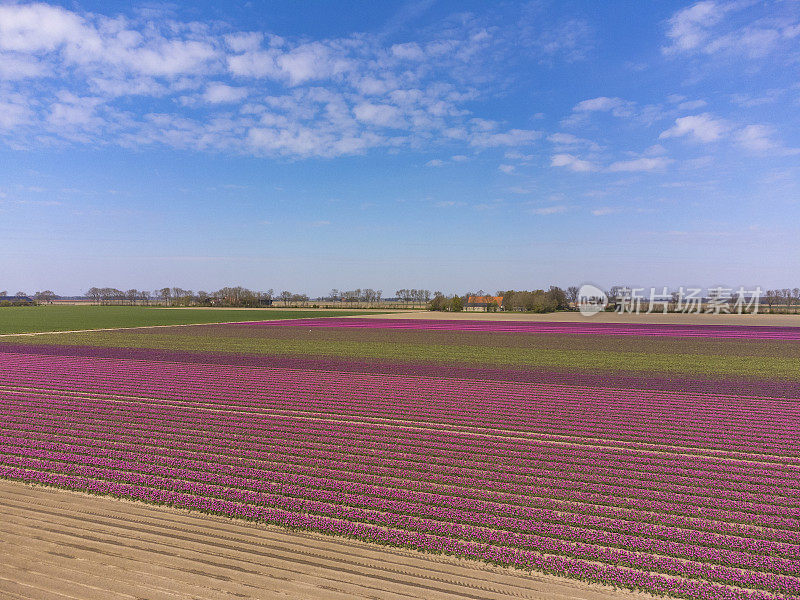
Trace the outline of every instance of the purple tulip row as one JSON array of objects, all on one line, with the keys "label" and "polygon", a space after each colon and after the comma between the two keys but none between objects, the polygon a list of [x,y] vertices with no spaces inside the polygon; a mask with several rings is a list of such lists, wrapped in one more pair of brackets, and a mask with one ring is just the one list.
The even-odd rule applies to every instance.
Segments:
[{"label": "purple tulip row", "polygon": [[495,562],[692,598],[771,598],[800,596],[800,452],[797,447],[800,405],[783,399],[600,388],[273,368],[4,353],[0,360],[0,474],[30,481],[119,495],[430,550],[446,551]]},{"label": "purple tulip row", "polygon": [[[588,485],[591,489],[609,492],[614,488],[618,489],[617,496],[638,496],[649,498],[678,494],[681,503],[716,508],[724,507],[746,511],[760,519],[768,514],[790,516],[798,512],[796,498],[789,489],[763,486],[747,494],[743,501],[741,493],[728,493],[724,490],[703,487],[700,479],[694,488],[671,485],[668,480],[647,482],[630,476],[629,470],[620,465],[616,471],[608,469],[602,474],[569,470],[569,465],[556,464],[554,469],[531,468],[520,462],[513,460],[513,466],[492,470],[492,462],[478,463],[447,456],[447,450],[441,447],[425,448],[426,452],[435,451],[437,457],[432,461],[418,451],[410,452],[399,443],[392,448],[384,444],[374,452],[364,452],[364,443],[357,439],[360,434],[359,428],[345,425],[296,425],[290,422],[283,431],[271,427],[271,433],[280,435],[277,441],[281,455],[286,456],[300,449],[305,457],[326,460],[341,460],[337,454],[340,446],[334,445],[326,450],[314,453],[309,453],[310,440],[317,435],[324,435],[329,443],[336,434],[344,435],[343,441],[349,440],[362,442],[348,452],[356,455],[356,460],[365,461],[375,454],[384,465],[387,459],[402,462],[403,470],[424,465],[426,473],[502,483],[511,482],[524,486],[528,493],[535,487],[545,486],[559,490],[584,490]],[[181,446],[191,442],[202,443],[207,436],[224,443],[230,437],[230,433],[223,436],[223,431],[205,431],[189,438],[182,432],[192,417],[181,417],[181,433],[164,424],[165,417],[161,415],[153,426],[129,425],[119,438],[114,428],[98,428],[92,425],[77,423],[79,439],[88,433],[104,443],[128,439],[137,442],[137,435],[145,439],[180,436]],[[238,450],[258,450],[264,447],[263,441],[247,439],[244,434],[233,431]],[[48,433],[48,427],[63,423],[56,417],[49,426],[41,414],[29,426]],[[487,455],[502,457],[489,442],[483,446]],[[297,434],[301,438],[294,444],[286,444],[286,438]],[[24,423],[25,417],[21,421],[9,415],[8,422]],[[437,460],[445,455],[446,465],[436,465]],[[782,497],[776,497],[775,491],[781,489]],[[49,409],[42,406],[40,413]],[[204,451],[211,448],[203,445]]]},{"label": "purple tulip row", "polygon": [[[533,462],[542,462],[544,456],[549,461],[548,451],[554,452],[553,443],[558,442],[558,454],[563,455],[562,447],[571,452],[590,452],[591,464],[599,467],[617,465],[619,461],[637,463],[648,470],[648,478],[659,465],[679,465],[671,454],[666,455],[663,449],[638,446],[633,448],[606,446],[589,441],[563,439],[549,440],[522,434],[497,435],[485,427],[482,431],[453,426],[446,428],[451,438],[456,439],[463,446],[462,457],[467,457],[474,454],[474,447],[481,448],[488,442],[492,442],[506,457],[523,457]],[[737,473],[756,483],[765,481],[772,482],[783,479],[786,485],[796,482],[800,472],[800,466],[775,464],[768,460],[760,468],[748,463],[745,469],[736,461],[732,461],[720,455],[720,459],[695,457],[690,466],[685,466],[683,472],[695,484],[698,477],[718,481],[724,472]],[[381,434],[366,432],[362,441],[385,440],[384,432],[397,432],[405,438],[424,439],[427,445],[431,440],[440,439],[438,435],[427,433],[428,425],[410,422],[404,425],[396,421],[374,420],[366,424]],[[263,411],[235,411],[238,422],[217,424],[213,427],[238,428],[245,434],[248,427],[255,425],[262,427],[282,423],[281,419],[290,418],[297,415],[297,411],[270,410],[268,414]],[[72,400],[77,404],[88,405],[93,403],[98,406],[98,410],[108,411],[112,414],[117,411],[143,410],[142,418],[147,418],[146,411],[150,410],[154,401],[94,399],[82,397]],[[159,402],[159,412],[181,414],[192,407],[191,403],[178,405]],[[677,483],[682,473],[672,469],[667,469],[670,480]],[[336,415],[326,410],[321,417],[335,419]],[[318,418],[313,412],[308,411],[309,419]],[[598,453],[605,454],[606,465],[599,461],[605,460]],[[155,420],[161,420],[160,415],[150,416]],[[434,423],[429,426],[437,428],[438,424]],[[458,454],[460,447],[452,450]],[[414,441],[408,440],[413,447]],[[126,402],[122,408],[120,402]]]},{"label": "purple tulip row", "polygon": [[[492,484],[491,488],[479,487],[483,482],[476,476],[459,477],[457,472],[451,477],[440,477],[411,463],[393,459],[379,460],[350,459],[332,454],[325,456],[317,454],[309,455],[286,449],[273,443],[263,447],[266,451],[236,449],[238,458],[229,458],[227,445],[214,452],[210,445],[184,443],[171,447],[152,444],[137,438],[130,438],[130,445],[90,432],[91,438],[47,434],[48,439],[56,440],[51,444],[43,443],[42,447],[56,449],[67,443],[76,441],[91,452],[101,447],[106,454],[117,450],[126,458],[130,457],[128,450],[139,450],[144,446],[148,447],[150,460],[174,467],[182,458],[196,459],[199,464],[234,465],[236,469],[251,466],[276,477],[281,473],[320,476],[336,481],[365,483],[432,493],[446,493],[455,503],[461,498],[475,498],[501,502],[510,508],[521,506],[555,510],[560,514],[572,512],[653,524],[672,525],[684,529],[726,533],[740,537],[775,540],[793,543],[797,541],[797,532],[774,528],[779,522],[765,529],[768,519],[755,514],[757,526],[733,522],[743,516],[714,510],[708,519],[673,514],[666,505],[653,506],[648,504],[643,511],[612,506],[598,498],[597,504],[588,504],[575,500],[534,495],[532,487],[524,486],[516,489]],[[33,444],[33,440],[18,433],[24,444]]]},{"label": "purple tulip row", "polygon": [[[630,494],[630,490],[627,486],[622,488],[623,493]],[[315,424],[315,427],[319,427],[323,429],[326,427],[323,423],[322,425]],[[515,464],[514,468],[515,472],[519,470],[520,466]],[[521,481],[523,483],[530,483],[531,480],[527,479]],[[244,440],[241,440],[239,445],[248,443]],[[745,508],[752,508],[749,502]],[[346,435],[351,435],[351,432],[346,432]],[[686,500],[685,495],[683,499],[684,503]],[[342,426],[337,424],[340,428]],[[623,475],[620,472],[619,475]],[[441,452],[441,450],[438,451]]]},{"label": "purple tulip row", "polygon": [[[370,475],[341,479],[343,472],[339,463],[331,461],[315,468],[295,469],[284,462],[263,463],[257,466],[244,465],[240,460],[233,464],[221,461],[219,456],[214,460],[179,459],[148,452],[148,463],[136,466],[134,470],[168,476],[173,475],[191,479],[195,474],[206,471],[215,474],[303,486],[309,489],[320,489],[359,494],[376,498],[412,501],[421,505],[452,507],[477,512],[579,527],[610,531],[656,539],[738,550],[745,550],[749,553],[800,558],[800,545],[724,533],[713,533],[656,523],[565,512],[563,506],[556,510],[517,504],[521,498],[488,494],[479,497],[464,494],[467,490],[456,486],[420,488],[401,487],[402,481],[393,481],[387,476]],[[44,450],[56,452],[62,461],[71,456],[78,462],[96,464],[95,450],[90,447],[76,444],[37,442],[22,437],[0,436],[0,447],[4,453],[33,456]],[[103,457],[132,463],[141,460],[141,447],[131,444],[128,451],[103,449]]]},{"label": "purple tulip row", "polygon": [[[503,471],[491,470],[491,462],[488,468],[478,469],[468,461],[450,460],[450,466],[459,469],[450,474],[447,467],[436,468],[422,455],[411,453],[389,453],[384,447],[377,455],[382,463],[387,459],[403,461],[402,468],[414,467],[414,462],[424,464],[426,475],[444,481],[470,478],[511,489],[522,487],[522,493],[529,494],[538,489],[563,494],[576,494],[589,487],[593,492],[623,498],[634,496],[648,501],[657,498],[666,502],[674,501],[676,507],[694,506],[696,510],[720,510],[745,511],[743,518],[760,522],[771,515],[786,519],[792,516],[792,525],[797,526],[796,514],[799,510],[791,506],[789,498],[782,499],[774,497],[777,487],[760,495],[752,493],[747,501],[722,499],[717,490],[708,490],[705,495],[698,495],[696,488],[690,495],[684,485],[675,489],[668,484],[653,483],[648,487],[641,482],[628,478],[625,468],[606,476],[595,476],[578,473],[570,479],[562,472],[560,477],[546,470],[530,469],[516,463],[503,477]],[[156,437],[181,437],[178,443],[183,446],[191,441],[182,433],[168,427],[153,430],[145,429],[139,435],[145,439]],[[236,440],[237,450],[263,448],[263,443],[240,438]],[[84,425],[79,428],[84,435],[90,431],[95,438],[105,435],[103,431]],[[353,437],[359,434],[357,428],[339,425],[345,428],[344,434]],[[283,456],[293,449],[286,446],[280,438],[280,451]],[[304,456],[313,457],[307,450],[308,442],[300,446]],[[48,432],[48,428],[32,422],[32,427]],[[203,443],[205,433],[192,441]],[[369,460],[369,454],[358,457],[359,460]],[[358,447],[349,452],[356,454],[362,454]],[[185,427],[186,419],[180,418],[181,428]],[[486,444],[487,453],[492,453],[491,445]],[[123,441],[131,432],[121,433]],[[315,433],[312,428],[307,435],[311,437]],[[317,426],[327,430],[327,424]],[[215,434],[212,439],[224,439]],[[111,428],[112,439],[116,432]],[[333,428],[328,436],[335,435]],[[331,457],[317,454],[324,459]],[[439,455],[441,450],[432,449]]]},{"label": "purple tulip row", "polygon": [[410,319],[319,318],[309,318],[267,322],[245,322],[236,324],[234,328],[301,327],[391,329],[407,329],[429,331],[464,331],[502,333],[561,334],[597,335],[695,337],[800,341],[800,329],[795,327],[763,326],[730,326],[647,324],[630,324],[505,321]]},{"label": "purple tulip row", "polygon": [[38,459],[18,458],[14,460],[3,460],[0,464],[41,471],[80,476],[103,481],[108,481],[226,500],[230,500],[256,506],[275,507],[295,513],[311,514],[451,537],[466,540],[597,561],[683,577],[722,582],[740,587],[768,590],[793,594],[800,593],[800,579],[794,576],[780,575],[783,564],[792,562],[768,558],[761,564],[736,568],[696,562],[692,557],[681,559],[638,549],[616,549],[626,542],[620,538],[614,546],[603,546],[589,542],[577,542],[560,539],[557,532],[550,531],[548,537],[514,529],[492,529],[485,523],[473,524],[460,521],[457,511],[451,511],[438,520],[420,514],[388,512],[384,506],[365,508],[357,505],[347,496],[301,498],[294,496],[295,490],[288,486],[281,495],[222,485],[139,474],[120,469],[116,466],[105,468]]},{"label": "purple tulip row", "polygon": [[401,546],[436,552],[444,552],[524,569],[541,571],[582,580],[600,582],[615,586],[699,600],[776,600],[788,596],[768,591],[733,587],[703,580],[689,579],[565,556],[547,554],[459,539],[450,536],[389,527],[267,507],[154,488],[68,475],[44,472],[0,465],[0,476],[36,483],[117,496],[270,523],[298,529],[308,529],[396,546]]},{"label": "purple tulip row", "polygon": [[629,541],[628,543],[630,543]]},{"label": "purple tulip row", "polygon": [[[765,455],[778,462],[800,464],[800,452],[794,443],[794,434],[785,417],[797,415],[800,407],[784,400],[781,420],[773,404],[761,408],[758,401],[740,402],[739,411],[747,410],[751,417],[746,428],[734,414],[727,416],[718,407],[721,399],[715,397],[717,408],[710,406],[706,411],[702,402],[673,394],[655,394],[632,391],[563,388],[551,385],[541,387],[494,382],[487,386],[461,381],[428,381],[410,377],[351,376],[370,390],[369,400],[355,406],[320,399],[319,389],[327,388],[335,399],[352,387],[337,374],[246,368],[230,373],[228,369],[203,373],[208,377],[236,377],[237,389],[245,394],[244,398],[219,398],[198,373],[181,369],[157,383],[147,373],[147,369],[159,363],[126,365],[125,377],[113,377],[122,360],[106,366],[96,365],[87,373],[91,359],[85,359],[77,364],[65,364],[59,373],[50,360],[50,377],[36,378],[30,363],[22,363],[13,375],[19,384],[85,389],[112,394],[144,395],[185,399],[188,391],[195,401],[206,400],[218,403],[235,402],[239,404],[271,402],[281,406],[308,410],[309,404],[319,409],[347,411],[346,414],[374,414],[382,404],[390,406],[379,412],[381,418],[406,420],[413,416],[430,421],[459,422],[461,427],[488,427],[502,423],[505,430],[540,435],[605,438],[604,444],[640,443],[655,435],[670,437],[659,441],[696,453],[739,452],[740,457]],[[683,428],[663,426],[643,415],[642,425],[632,425],[630,411],[644,413],[664,407],[681,420]],[[498,417],[491,418],[473,402],[464,404],[463,399],[483,396]],[[264,380],[278,384],[290,395],[277,398],[273,388],[265,390]],[[716,430],[721,428],[738,435],[719,436]],[[575,402],[576,393],[583,395],[579,404]],[[435,407],[430,407],[430,399],[438,399]],[[141,369],[138,375],[130,367]],[[500,403],[490,398],[503,398]]]},{"label": "purple tulip row", "polygon": [[50,470],[69,469],[75,465],[106,468],[112,471],[93,471],[91,476],[107,478],[126,471],[125,477],[140,477],[151,486],[157,481],[171,482],[175,479],[187,480],[189,486],[196,482],[310,499],[357,507],[374,508],[395,513],[522,532],[604,546],[619,547],[635,551],[671,555],[697,561],[797,575],[800,571],[800,562],[775,557],[776,551],[788,550],[796,557],[798,548],[789,546],[760,548],[766,555],[761,557],[748,553],[715,548],[697,532],[682,542],[661,541],[649,534],[650,525],[642,524],[644,531],[627,534],[594,528],[585,522],[577,526],[540,521],[541,512],[507,510],[501,505],[473,502],[457,507],[446,496],[406,492],[394,493],[379,486],[334,486],[333,490],[321,486],[325,481],[318,478],[283,478],[257,470],[245,477],[207,468],[191,469],[186,465],[163,467],[148,464],[140,454],[132,461],[63,452],[56,452],[2,444],[0,451],[3,463],[29,466],[28,459],[35,458],[43,464],[59,464],[54,467],[41,467]]}]

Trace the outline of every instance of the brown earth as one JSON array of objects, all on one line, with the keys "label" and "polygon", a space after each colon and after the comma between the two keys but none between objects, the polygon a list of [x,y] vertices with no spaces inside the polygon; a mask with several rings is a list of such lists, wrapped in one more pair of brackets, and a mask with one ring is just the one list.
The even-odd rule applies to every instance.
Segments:
[{"label": "brown earth", "polygon": [[533,574],[442,555],[433,555],[306,532],[297,532],[179,510],[0,480],[0,598],[12,600],[96,600],[139,599],[155,600],[261,598],[287,598],[331,600],[354,598],[387,599],[483,599],[522,598],[541,600],[648,600],[650,595],[538,574]]}]

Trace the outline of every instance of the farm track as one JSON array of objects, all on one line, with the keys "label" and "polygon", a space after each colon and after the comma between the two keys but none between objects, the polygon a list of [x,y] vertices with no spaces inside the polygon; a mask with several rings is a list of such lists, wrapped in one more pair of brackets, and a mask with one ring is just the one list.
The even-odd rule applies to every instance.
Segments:
[{"label": "farm track", "polygon": [[4,597],[37,600],[144,598],[150,600],[192,598],[204,599],[253,598],[428,598],[435,599],[460,598],[488,599],[509,598],[581,600],[646,599],[648,595],[506,569],[440,555],[431,555],[339,538],[260,526],[177,510],[0,480],[0,591]]}]

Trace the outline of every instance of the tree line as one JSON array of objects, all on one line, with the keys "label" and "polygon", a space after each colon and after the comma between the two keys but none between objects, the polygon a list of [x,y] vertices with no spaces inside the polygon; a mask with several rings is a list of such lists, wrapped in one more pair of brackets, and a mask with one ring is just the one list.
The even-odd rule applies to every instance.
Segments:
[{"label": "tree line", "polygon": [[[152,291],[132,289],[122,291],[112,287],[93,287],[88,290],[86,295],[89,300],[97,304],[106,305],[161,305],[175,307],[203,306],[242,307],[259,307],[271,305],[275,297],[274,290],[262,291],[253,291],[240,286],[222,288],[216,291],[209,292],[201,290],[195,291],[178,287],[165,287]],[[282,292],[279,297],[297,301],[308,300],[307,296],[294,294],[290,292]]]},{"label": "tree line", "polygon": [[[500,310],[509,311],[521,311],[543,313],[569,309],[577,299],[579,288],[572,286],[566,291],[556,286],[550,286],[548,290],[538,289],[530,291],[520,290],[514,290],[498,291],[496,295],[490,297],[482,290],[461,295],[448,296],[439,291],[435,292],[428,304],[429,309],[435,311],[460,312],[467,308],[477,308],[489,312]],[[480,302],[470,306],[469,298],[481,298]]]},{"label": "tree line", "polygon": [[[547,289],[498,291],[488,302],[472,307],[468,306],[470,297],[487,297],[487,293],[482,290],[463,294],[447,295],[439,291],[433,292],[427,289],[403,288],[395,291],[395,298],[384,298],[382,290],[359,288],[352,290],[332,289],[328,295],[313,300],[306,294],[284,290],[278,293],[273,290],[254,291],[238,285],[210,292],[200,290],[194,291],[177,287],[166,287],[150,291],[133,289],[121,290],[111,287],[91,287],[85,296],[94,303],[104,305],[158,305],[176,307],[186,306],[255,307],[272,306],[276,301],[285,307],[308,307],[328,303],[363,308],[392,305],[410,308],[425,308],[436,311],[460,311],[470,308],[478,308],[486,311],[507,310],[545,313],[575,307],[580,289],[574,285],[564,289],[553,285]],[[769,289],[761,293],[759,310],[763,312],[800,312],[800,287]],[[11,297],[7,291],[0,291],[0,306],[16,304],[30,304],[26,297],[39,304],[51,303],[61,298],[51,290],[41,290],[31,294],[19,290]],[[611,310],[629,287],[613,286],[606,292]],[[682,295],[677,291],[667,293],[669,310],[677,310]],[[495,297],[502,297],[501,303],[496,301]],[[646,296],[642,305],[648,305]],[[736,297],[732,296],[729,301],[734,302]]]}]

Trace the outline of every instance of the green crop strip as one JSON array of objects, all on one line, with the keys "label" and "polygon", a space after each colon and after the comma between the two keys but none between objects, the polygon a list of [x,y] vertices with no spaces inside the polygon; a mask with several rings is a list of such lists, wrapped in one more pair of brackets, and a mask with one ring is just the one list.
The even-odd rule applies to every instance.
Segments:
[{"label": "green crop strip", "polygon": [[159,349],[189,352],[218,352],[239,354],[324,356],[409,362],[458,363],[472,365],[645,372],[657,372],[800,380],[800,360],[793,358],[697,354],[539,348],[518,348],[396,343],[389,338],[383,342],[331,340],[311,340],[160,335],[156,332],[145,335],[122,332],[92,332],[4,338],[5,342],[44,344],[58,344]]},{"label": "green crop strip", "polygon": [[221,308],[197,309],[170,309],[130,306],[55,306],[18,307],[0,307],[0,334],[27,333],[39,332],[132,327],[251,321],[372,314],[378,314],[378,311],[346,311],[342,310],[318,311],[285,310],[273,309],[230,310]]}]

